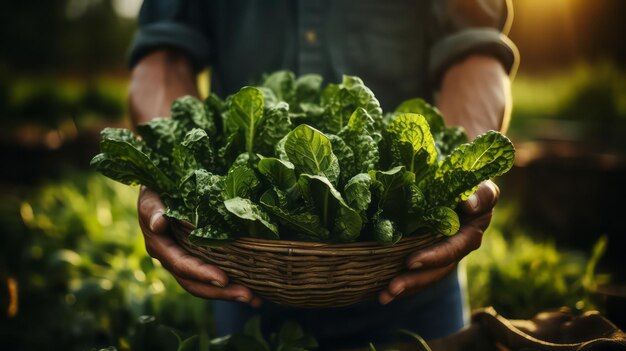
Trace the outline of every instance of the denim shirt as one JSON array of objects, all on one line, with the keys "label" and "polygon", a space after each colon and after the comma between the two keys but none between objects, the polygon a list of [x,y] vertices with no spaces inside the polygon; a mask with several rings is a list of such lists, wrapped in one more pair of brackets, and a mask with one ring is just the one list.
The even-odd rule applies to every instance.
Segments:
[{"label": "denim shirt", "polygon": [[258,82],[261,74],[281,69],[289,69],[297,74],[314,73],[322,74],[325,82],[339,82],[343,74],[360,76],[377,96],[384,110],[392,109],[403,100],[419,96],[429,100],[436,89],[442,74],[447,67],[469,55],[478,53],[497,57],[509,72],[513,72],[517,64],[517,49],[505,35],[510,25],[511,13],[510,0],[303,0],[204,0],[145,0],[139,16],[139,27],[130,54],[131,67],[150,51],[163,47],[176,47],[187,54],[198,71],[211,65],[211,90],[221,96],[236,92],[242,86]]}]

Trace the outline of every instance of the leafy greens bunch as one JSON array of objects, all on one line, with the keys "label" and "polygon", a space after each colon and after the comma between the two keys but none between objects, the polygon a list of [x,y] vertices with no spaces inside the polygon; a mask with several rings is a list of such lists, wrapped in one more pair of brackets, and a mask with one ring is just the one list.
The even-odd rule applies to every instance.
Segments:
[{"label": "leafy greens bunch", "polygon": [[167,207],[166,216],[195,224],[189,240],[201,245],[218,245],[241,236],[326,242],[351,242],[357,240],[375,240],[383,244],[394,244],[404,235],[416,234],[451,235],[459,230],[459,218],[454,210],[459,201],[467,199],[481,181],[503,174],[511,168],[514,157],[514,147],[506,137],[495,131],[486,132],[470,143],[461,128],[446,128],[439,111],[418,98],[405,101],[393,112],[384,114],[372,91],[357,77],[345,76],[340,84],[329,84],[323,87],[320,75],[304,75],[296,79],[292,72],[279,71],[265,77],[258,87],[247,86],[224,100],[212,94],[204,102],[188,95],[173,102],[170,118],[158,118],[137,127],[138,138],[131,130],[107,128],[102,131],[101,152],[90,162],[105,176],[126,184],[142,184],[158,192]]}]

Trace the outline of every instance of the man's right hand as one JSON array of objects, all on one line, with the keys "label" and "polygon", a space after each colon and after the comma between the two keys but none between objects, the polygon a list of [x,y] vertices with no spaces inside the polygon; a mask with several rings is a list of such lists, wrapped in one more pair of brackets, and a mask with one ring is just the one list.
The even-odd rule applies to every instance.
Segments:
[{"label": "man's right hand", "polygon": [[139,224],[143,233],[147,252],[154,258],[160,261],[163,267],[167,269],[184,289],[194,296],[209,299],[234,300],[249,304],[254,307],[260,307],[261,299],[253,295],[251,290],[243,286],[235,284],[230,284],[227,275],[220,269],[204,262],[198,258],[191,255],[176,243],[169,234],[169,228],[167,220],[163,215],[164,211],[164,206],[157,193],[142,186],[139,194],[138,203]]}]

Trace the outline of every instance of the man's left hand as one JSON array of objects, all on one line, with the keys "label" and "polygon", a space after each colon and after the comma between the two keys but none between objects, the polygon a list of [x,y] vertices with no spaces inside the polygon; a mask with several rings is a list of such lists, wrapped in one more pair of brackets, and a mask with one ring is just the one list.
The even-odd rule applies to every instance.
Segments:
[{"label": "man's left hand", "polygon": [[455,269],[459,261],[468,254],[480,247],[483,234],[489,225],[492,217],[493,209],[500,195],[500,191],[496,184],[489,180],[480,184],[476,192],[460,205],[461,209],[461,227],[457,234],[431,247],[412,253],[407,259],[406,263],[409,271],[392,279],[387,288],[379,296],[380,304],[387,304],[398,297],[413,294],[442,279]]}]

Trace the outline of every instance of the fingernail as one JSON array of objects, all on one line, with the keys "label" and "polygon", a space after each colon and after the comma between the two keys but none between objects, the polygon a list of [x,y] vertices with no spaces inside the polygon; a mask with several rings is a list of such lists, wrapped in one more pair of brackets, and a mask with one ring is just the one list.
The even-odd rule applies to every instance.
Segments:
[{"label": "fingernail", "polygon": [[217,287],[223,288],[224,286],[223,284],[217,281],[211,281],[211,284]]},{"label": "fingernail", "polygon": [[478,208],[478,198],[476,194],[472,194],[468,197],[467,201],[472,209],[474,209],[474,210]]},{"label": "fingernail", "polygon": [[394,299],[394,297],[390,297],[387,301],[382,302],[382,305],[386,305],[393,301]]},{"label": "fingernail", "polygon": [[495,184],[490,180],[489,180],[485,182],[486,186],[488,186],[495,197],[497,196],[498,192],[498,190]]},{"label": "fingernail", "polygon": [[249,298],[243,297],[238,297],[234,300],[244,303],[248,303],[250,300]]},{"label": "fingernail", "polygon": [[395,297],[399,296],[405,289],[403,286],[402,288],[398,289],[397,290],[397,291],[392,292],[392,295]]},{"label": "fingernail", "polygon": [[412,270],[421,268],[423,265],[423,263],[418,261],[415,261],[409,264],[409,269],[411,269]]},{"label": "fingernail", "polygon": [[150,229],[151,231],[155,231],[155,226],[157,221],[162,217],[163,213],[162,211],[157,211],[151,216],[150,221]]}]

